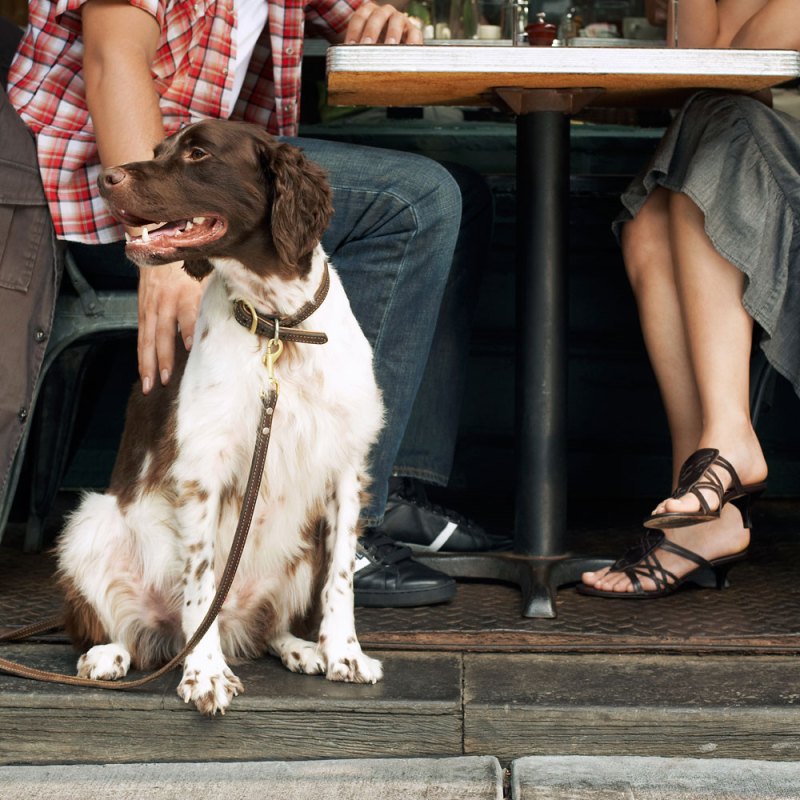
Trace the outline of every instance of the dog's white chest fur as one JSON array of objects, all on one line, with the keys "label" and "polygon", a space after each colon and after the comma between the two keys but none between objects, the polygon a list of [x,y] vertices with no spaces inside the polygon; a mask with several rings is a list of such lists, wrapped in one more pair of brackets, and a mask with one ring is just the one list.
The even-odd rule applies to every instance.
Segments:
[{"label": "dog's white chest fur", "polygon": [[[381,424],[381,405],[371,366],[371,350],[353,317],[337,274],[331,268],[331,286],[326,300],[306,325],[328,333],[327,344],[288,343],[274,368],[280,392],[271,425],[269,449],[253,526],[253,539],[269,538],[269,547],[254,554],[271,562],[285,549],[285,557],[294,558],[299,543],[287,534],[307,526],[331,494],[332,486],[343,464],[361,463]],[[265,359],[267,341],[250,333],[232,318],[230,292],[225,281],[236,278],[236,264],[220,265],[205,294],[195,340],[180,389],[177,419],[178,458],[174,468],[175,481],[193,480],[201,463],[207,489],[224,496],[243,493],[262,407],[261,394],[271,390]],[[325,256],[318,248],[309,284],[314,290]],[[233,534],[228,520],[220,529],[220,535]],[[250,573],[257,565],[250,559],[243,572]]]}]

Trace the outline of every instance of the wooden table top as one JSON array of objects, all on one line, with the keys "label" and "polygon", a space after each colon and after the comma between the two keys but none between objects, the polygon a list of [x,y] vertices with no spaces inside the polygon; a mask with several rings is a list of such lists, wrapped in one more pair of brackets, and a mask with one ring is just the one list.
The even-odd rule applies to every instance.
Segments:
[{"label": "wooden table top", "polygon": [[444,45],[396,46],[374,45],[342,45],[329,48],[327,55],[328,99],[332,105],[408,106],[431,105],[492,105],[493,90],[503,86],[521,89],[602,89],[590,104],[597,106],[659,105],[677,104],[691,90],[710,88],[752,92],[800,77],[800,52],[783,50],[685,49],[630,47],[520,47],[456,43]]}]

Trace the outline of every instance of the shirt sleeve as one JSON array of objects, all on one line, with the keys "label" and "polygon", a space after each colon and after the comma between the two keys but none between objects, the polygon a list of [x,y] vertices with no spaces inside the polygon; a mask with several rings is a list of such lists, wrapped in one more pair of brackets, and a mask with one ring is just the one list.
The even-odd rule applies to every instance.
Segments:
[{"label": "shirt sleeve", "polygon": [[[167,4],[167,0],[128,0],[129,4],[134,7],[142,9],[156,18],[160,28],[163,28],[164,16]],[[57,0],[55,4],[55,16],[58,17],[67,12],[74,12],[79,10],[88,0]]]}]

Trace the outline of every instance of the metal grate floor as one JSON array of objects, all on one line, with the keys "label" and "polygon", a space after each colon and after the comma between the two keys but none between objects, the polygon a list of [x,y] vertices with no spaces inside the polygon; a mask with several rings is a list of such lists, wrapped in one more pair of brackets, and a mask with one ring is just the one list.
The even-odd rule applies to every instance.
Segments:
[{"label": "metal grate floor", "polygon": [[[650,601],[605,600],[582,596],[569,587],[559,590],[557,619],[525,619],[520,616],[520,595],[516,588],[500,584],[460,582],[457,597],[450,604],[413,609],[357,609],[359,638],[366,647],[382,649],[547,652],[693,652],[800,653],[800,581],[796,578],[800,561],[800,506],[774,502],[765,505],[757,517],[750,560],[732,569],[729,587],[722,591],[687,589],[665,599]],[[60,600],[52,578],[53,560],[49,554],[24,554],[11,543],[0,548],[0,628],[36,622],[57,612]],[[638,536],[636,527],[619,530],[582,529],[571,532],[575,552],[615,557]]]}]

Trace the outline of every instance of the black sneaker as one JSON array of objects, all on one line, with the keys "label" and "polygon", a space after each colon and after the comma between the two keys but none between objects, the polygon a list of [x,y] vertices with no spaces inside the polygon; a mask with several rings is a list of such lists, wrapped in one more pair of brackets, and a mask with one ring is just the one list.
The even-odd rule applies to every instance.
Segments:
[{"label": "black sneaker", "polygon": [[413,607],[447,602],[455,596],[456,584],[453,578],[413,560],[409,548],[399,546],[390,538],[371,529],[367,529],[359,539],[355,566],[354,581],[355,606],[364,607]]},{"label": "black sneaker", "polygon": [[429,552],[461,552],[506,551],[512,549],[513,543],[509,537],[490,534],[473,521],[466,518],[456,512],[428,501],[423,484],[417,480],[409,478],[391,478],[389,488],[389,494],[383,523],[374,529],[390,537],[396,542],[408,546],[413,550]]}]

